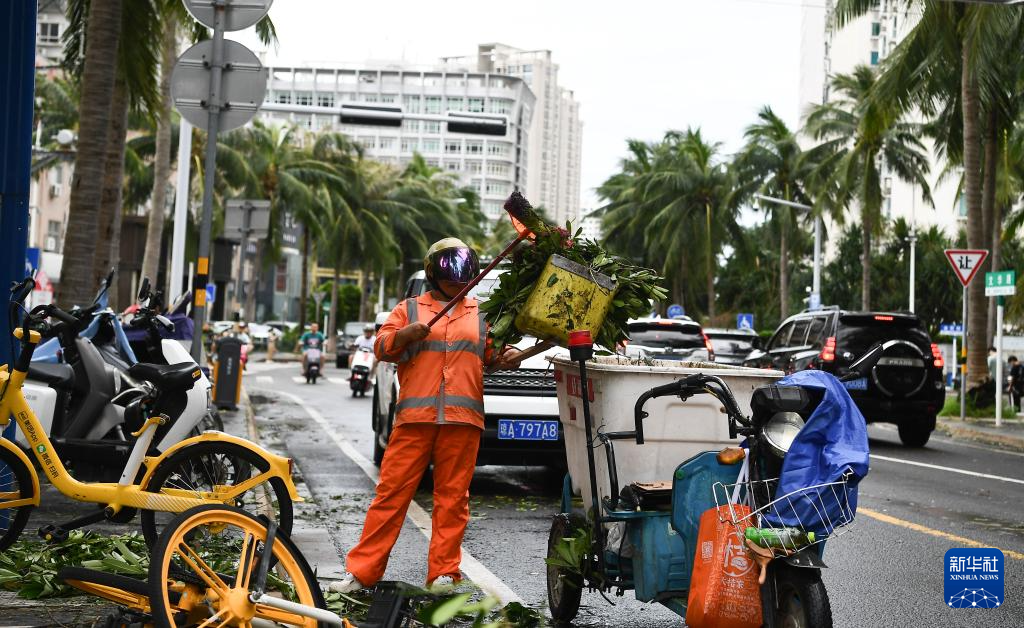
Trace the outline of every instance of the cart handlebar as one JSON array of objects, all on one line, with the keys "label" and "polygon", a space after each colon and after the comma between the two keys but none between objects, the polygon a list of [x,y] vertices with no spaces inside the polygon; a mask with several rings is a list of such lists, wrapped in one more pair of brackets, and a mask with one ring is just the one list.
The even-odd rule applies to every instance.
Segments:
[{"label": "cart handlebar", "polygon": [[700,374],[690,375],[671,383],[655,387],[645,392],[638,398],[634,408],[635,428],[635,439],[637,444],[644,444],[643,420],[650,415],[643,408],[647,401],[656,398],[668,396],[678,396],[684,400],[696,394],[710,394],[718,399],[723,405],[729,418],[730,432],[730,437],[735,439],[740,430],[738,424],[744,427],[750,427],[751,423],[743,414],[731,390],[724,380],[717,376]]}]

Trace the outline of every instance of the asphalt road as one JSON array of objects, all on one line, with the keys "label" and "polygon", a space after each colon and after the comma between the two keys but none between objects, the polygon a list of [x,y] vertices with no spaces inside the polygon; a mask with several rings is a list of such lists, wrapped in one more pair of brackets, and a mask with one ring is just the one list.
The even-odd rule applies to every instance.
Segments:
[{"label": "asphalt road", "polygon": [[[904,450],[894,429],[887,426],[870,427],[872,457],[871,474],[861,483],[858,518],[848,533],[830,541],[824,557],[830,568],[823,571],[837,626],[1022,626],[1024,617],[1024,456],[957,442],[935,435],[924,450]],[[258,414],[261,433],[273,446],[287,448],[320,508],[320,517],[332,536],[339,556],[310,556],[311,562],[337,569],[344,553],[358,539],[365,510],[373,495],[373,483],[359,463],[371,458],[370,398],[352,399],[343,372],[328,366],[325,379],[313,387],[297,380],[298,366],[254,364],[244,380]],[[551,516],[556,512],[561,483],[542,468],[479,467],[471,487],[471,520],[464,543],[466,550],[525,603],[546,610],[544,559]],[[973,545],[999,547],[1006,554],[1005,603],[996,610],[948,609],[943,598],[943,560],[946,549]],[[658,605],[638,603],[627,595],[613,600],[614,608],[596,594],[586,594],[577,626],[679,626],[680,618]],[[423,583],[428,536],[408,518],[384,578]],[[422,485],[416,502],[430,511],[429,477]],[[335,435],[327,435],[306,408],[321,416]],[[352,445],[356,460],[339,449],[340,441]]]}]

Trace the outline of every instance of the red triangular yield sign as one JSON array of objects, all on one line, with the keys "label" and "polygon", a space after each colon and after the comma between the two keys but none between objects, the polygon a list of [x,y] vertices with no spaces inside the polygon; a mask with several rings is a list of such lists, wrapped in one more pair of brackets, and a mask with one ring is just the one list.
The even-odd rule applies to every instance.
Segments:
[{"label": "red triangular yield sign", "polygon": [[964,287],[967,287],[978,271],[989,252],[988,250],[956,249],[946,249],[944,252],[952,267],[957,277]]}]

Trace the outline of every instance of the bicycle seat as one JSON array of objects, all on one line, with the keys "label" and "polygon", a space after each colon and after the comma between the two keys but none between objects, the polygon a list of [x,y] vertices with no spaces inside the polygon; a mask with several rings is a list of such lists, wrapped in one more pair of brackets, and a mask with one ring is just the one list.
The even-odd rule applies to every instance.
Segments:
[{"label": "bicycle seat", "polygon": [[137,363],[128,369],[128,375],[134,378],[149,382],[162,391],[183,391],[190,390],[201,375],[201,369],[193,362],[183,362],[178,364],[168,365],[163,365],[148,363]]},{"label": "bicycle seat", "polygon": [[75,381],[73,368],[70,365],[62,363],[31,363],[28,370],[28,378],[42,382],[54,387],[67,389],[73,387]]}]

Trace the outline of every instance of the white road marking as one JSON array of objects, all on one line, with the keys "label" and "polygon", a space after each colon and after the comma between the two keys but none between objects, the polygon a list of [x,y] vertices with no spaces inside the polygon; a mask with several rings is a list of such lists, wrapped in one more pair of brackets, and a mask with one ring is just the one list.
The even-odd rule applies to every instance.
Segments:
[{"label": "white road marking", "polygon": [[[1024,457],[1024,453],[1012,451],[995,447],[976,444],[955,439],[937,431],[933,433],[932,437],[945,444],[987,451],[1009,456]],[[872,424],[872,428],[882,431],[894,433],[898,432],[897,426],[878,424]]]},{"label": "white road marking", "polygon": [[273,383],[273,376],[257,376],[255,379],[258,384],[268,385]]},{"label": "white road marking", "polygon": [[976,477],[1000,481],[1020,484],[1024,484],[1024,480],[971,471],[926,463],[896,458],[874,454],[870,454],[870,458],[891,462],[916,466],[966,475]]},{"label": "white road marking", "polygon": [[348,385],[349,383],[348,378],[331,377],[327,377],[326,380],[332,383],[342,385]]},{"label": "white road marking", "polygon": [[[505,604],[512,602],[524,603],[522,599],[505,583],[474,557],[463,546],[461,569],[476,585]],[[361,454],[343,437],[337,433],[317,410],[308,405],[296,395],[282,391],[275,391],[302,407],[333,441],[342,452],[360,467],[367,476],[376,484],[379,480],[379,470],[372,462]],[[416,502],[412,501],[406,515],[429,540],[431,531],[431,515]]]}]

